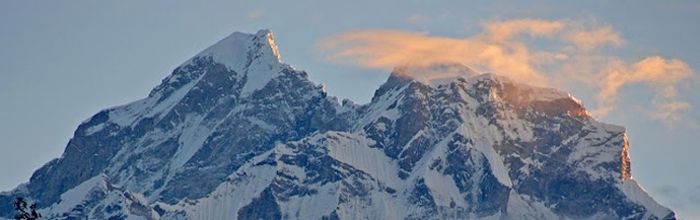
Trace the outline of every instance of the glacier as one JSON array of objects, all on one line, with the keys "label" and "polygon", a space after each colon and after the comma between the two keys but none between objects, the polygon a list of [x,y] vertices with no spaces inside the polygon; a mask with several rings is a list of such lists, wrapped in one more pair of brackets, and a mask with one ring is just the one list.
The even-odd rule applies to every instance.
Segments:
[{"label": "glacier", "polygon": [[561,90],[531,86],[491,73],[479,73],[458,63],[397,67],[376,91],[370,103],[357,104],[328,95],[322,87],[310,81],[307,73],[283,63],[271,30],[262,30],[252,34],[235,32],[180,65],[143,99],[101,111],[79,125],[61,157],[48,162],[34,173],[28,182],[0,195],[0,218],[13,218],[12,203],[15,197],[24,197],[39,204],[40,212],[47,219],[463,219],[676,219],[675,213],[654,201],[631,176],[628,138],[623,127],[602,123],[593,118],[578,99]]}]

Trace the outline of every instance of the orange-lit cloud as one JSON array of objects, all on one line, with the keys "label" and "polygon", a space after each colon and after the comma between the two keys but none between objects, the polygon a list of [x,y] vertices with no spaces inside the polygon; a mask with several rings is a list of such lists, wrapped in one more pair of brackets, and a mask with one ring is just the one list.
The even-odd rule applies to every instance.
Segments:
[{"label": "orange-lit cloud", "polygon": [[[625,42],[610,25],[595,25],[583,26],[567,20],[516,19],[483,23],[483,32],[471,36],[459,37],[447,37],[431,36],[425,33],[395,30],[374,29],[348,32],[329,37],[320,41],[317,46],[325,54],[325,58],[332,61],[364,67],[389,69],[406,64],[423,66],[439,63],[460,63],[480,71],[494,72],[532,85],[551,86],[554,81],[558,87],[565,85],[585,86],[595,92],[597,105],[592,112],[597,116],[604,116],[615,108],[622,86],[639,84],[646,85],[653,89],[656,94],[651,104],[657,109],[652,115],[656,118],[669,121],[679,120],[679,113],[689,109],[690,105],[678,97],[677,87],[684,81],[694,76],[693,70],[683,61],[652,56],[631,64],[601,52],[598,48],[605,45],[620,46]],[[550,43],[554,48],[543,49],[528,43],[530,38],[540,38]],[[416,78],[427,79],[436,78],[430,76],[413,76]],[[415,72],[411,74],[434,74]]]},{"label": "orange-lit cloud", "polygon": [[[392,30],[361,30],[363,31],[349,32],[324,39],[317,46],[322,50],[329,53],[326,58],[330,60],[359,65],[365,67],[390,69],[396,66],[407,64],[422,65],[444,62],[457,62],[473,67],[508,75],[514,79],[526,81],[532,84],[542,85],[546,84],[547,79],[535,70],[532,64],[534,56],[526,45],[517,41],[504,41],[512,36],[495,35],[496,32],[491,32],[487,35],[482,35],[466,38],[455,38],[427,36],[423,33]],[[509,32],[505,34],[529,33],[527,28],[513,32]],[[542,33],[540,29],[535,29],[538,33]],[[495,31],[500,31],[500,28],[494,28]]]},{"label": "orange-lit cloud", "polygon": [[612,26],[607,25],[591,31],[583,30],[573,31],[565,35],[564,39],[575,44],[579,48],[585,50],[589,50],[601,46],[605,45],[620,46],[623,42],[623,41],[619,34],[613,30]]},{"label": "orange-lit cloud", "polygon": [[513,19],[515,20],[495,21],[484,24],[484,28],[488,39],[494,41],[502,41],[511,39],[519,34],[524,34],[535,37],[550,37],[561,31],[565,26],[565,22],[556,20],[552,21],[539,19]]},{"label": "orange-lit cloud", "polygon": [[255,9],[257,10],[250,11],[247,16],[249,20],[255,20],[260,18],[265,14],[265,10],[263,9]]},{"label": "orange-lit cloud", "polygon": [[690,104],[679,100],[677,87],[680,83],[693,77],[693,71],[687,64],[682,61],[674,59],[667,59],[657,56],[651,56],[632,64],[628,64],[616,59],[610,63],[608,68],[603,72],[598,84],[600,89],[597,98],[599,108],[596,110],[599,115],[604,115],[611,111],[616,105],[619,91],[623,86],[631,84],[644,84],[650,86],[657,92],[652,102],[656,109],[653,115],[657,118],[669,122],[673,122],[679,119],[679,113],[690,108]]},{"label": "orange-lit cloud", "polygon": [[416,25],[421,24],[423,24],[427,19],[427,17],[421,14],[416,14],[409,16],[406,20],[408,23]]}]

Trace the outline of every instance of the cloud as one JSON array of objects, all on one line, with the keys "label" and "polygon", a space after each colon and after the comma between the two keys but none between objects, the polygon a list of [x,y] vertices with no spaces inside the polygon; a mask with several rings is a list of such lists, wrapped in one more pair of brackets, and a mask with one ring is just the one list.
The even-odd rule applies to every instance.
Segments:
[{"label": "cloud", "polygon": [[[655,56],[646,57],[634,62],[627,62],[620,58],[603,53],[598,49],[605,45],[620,46],[625,42],[611,25],[585,25],[567,20],[526,19],[502,20],[483,23],[483,32],[469,36],[459,37],[432,36],[426,33],[397,30],[373,29],[347,32],[325,38],[318,42],[317,49],[323,52],[325,58],[330,61],[370,68],[392,69],[397,66],[409,64],[423,66],[438,63],[460,63],[481,71],[495,72],[532,85],[560,87],[565,85],[582,86],[595,94],[596,104],[593,111],[594,116],[603,117],[616,108],[621,88],[630,85],[646,85],[654,91],[655,95],[650,104],[654,106],[654,111],[650,114],[653,118],[673,123],[681,119],[680,115],[691,108],[690,104],[681,100],[678,94],[678,87],[689,79],[695,78],[693,70],[683,61]],[[531,43],[531,39],[543,39],[548,47]],[[427,76],[413,76],[424,79],[434,78]]]},{"label": "cloud", "polygon": [[427,19],[427,17],[421,14],[415,14],[410,16],[405,20],[409,23],[414,25],[423,24]]},{"label": "cloud", "polygon": [[484,24],[484,26],[487,36],[487,38],[493,41],[502,41],[511,39],[519,34],[526,34],[535,37],[550,37],[559,32],[564,28],[566,22],[557,20],[552,21],[539,19],[531,19],[517,19],[501,21],[495,21]]},{"label": "cloud", "polygon": [[549,27],[539,27],[542,22],[534,20],[528,20],[520,23],[534,23],[530,27],[508,32],[502,29],[517,23],[509,22],[486,24],[491,29],[487,34],[463,38],[436,37],[416,32],[393,30],[365,30],[345,33],[327,38],[318,43],[317,48],[329,54],[325,57],[330,60],[367,67],[390,69],[397,66],[406,64],[421,65],[444,62],[457,62],[476,68],[506,74],[515,79],[538,85],[545,85],[547,79],[538,72],[533,65],[534,56],[526,45],[519,41],[506,40],[518,34],[529,34],[535,36],[544,35],[553,28]]},{"label": "cloud", "polygon": [[619,34],[609,25],[606,25],[590,31],[586,30],[581,30],[573,31],[565,35],[564,39],[574,44],[579,48],[584,50],[588,50],[593,49],[600,46],[607,45],[618,46],[622,45],[623,41]]},{"label": "cloud", "polygon": [[675,59],[666,59],[659,56],[650,56],[632,64],[627,64],[620,60],[616,60],[610,63],[607,69],[603,72],[598,84],[600,88],[597,98],[599,108],[597,113],[602,115],[606,114],[613,109],[619,96],[619,91],[623,86],[631,84],[644,84],[650,86],[656,91],[655,96],[651,103],[656,107],[656,111],[651,115],[661,120],[669,122],[675,122],[679,120],[679,113],[690,109],[690,104],[679,100],[677,86],[684,81],[693,78],[693,71],[685,62]]},{"label": "cloud", "polygon": [[265,14],[265,10],[263,9],[255,9],[257,10],[250,11],[247,16],[249,20],[255,20],[260,18]]}]

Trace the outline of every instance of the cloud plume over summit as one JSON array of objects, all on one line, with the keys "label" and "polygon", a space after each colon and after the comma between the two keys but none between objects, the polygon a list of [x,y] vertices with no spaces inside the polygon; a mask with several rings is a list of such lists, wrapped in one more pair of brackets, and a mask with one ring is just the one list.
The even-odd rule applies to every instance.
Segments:
[{"label": "cloud plume over summit", "polygon": [[684,61],[653,55],[632,62],[607,54],[603,48],[620,47],[624,44],[624,38],[608,24],[586,24],[582,22],[569,20],[526,19],[500,20],[483,23],[482,32],[468,36],[460,37],[432,36],[425,33],[400,30],[378,29],[361,30],[342,33],[322,39],[317,45],[317,49],[330,61],[368,68],[390,69],[394,67],[407,64],[418,65],[428,65],[436,63],[461,63],[481,71],[495,72],[529,84],[542,86],[565,87],[565,85],[582,85],[595,94],[596,104],[592,112],[599,117],[607,115],[617,106],[621,88],[628,85],[645,85],[652,89],[655,95],[650,104],[656,107],[651,115],[655,118],[669,122],[677,121],[691,106],[678,97],[678,87],[689,79],[695,78],[693,71]]}]

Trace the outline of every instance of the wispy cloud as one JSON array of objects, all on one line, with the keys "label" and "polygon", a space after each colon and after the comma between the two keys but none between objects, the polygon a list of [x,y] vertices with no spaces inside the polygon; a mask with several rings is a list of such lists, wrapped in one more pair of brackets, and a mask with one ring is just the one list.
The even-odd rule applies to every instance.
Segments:
[{"label": "wispy cloud", "polygon": [[581,30],[573,31],[565,35],[564,34],[564,39],[574,44],[579,48],[584,50],[588,50],[593,49],[597,47],[605,45],[620,46],[624,43],[619,33],[613,30],[612,26],[608,25],[604,25],[606,26],[599,27],[594,30]]},{"label": "wispy cloud", "polygon": [[[487,32],[474,36],[462,38],[437,37],[429,36],[424,33],[394,30],[365,30],[345,33],[324,39],[318,44],[318,48],[328,53],[327,59],[372,68],[381,68],[390,69],[396,66],[408,63],[420,65],[443,62],[458,62],[469,66],[508,74],[515,79],[522,80],[541,85],[546,84],[547,79],[535,69],[533,59],[538,56],[545,56],[545,53],[537,54],[532,54],[527,45],[512,38],[520,34],[525,34],[533,36],[545,36],[556,30],[558,25],[556,21],[552,24],[539,20],[528,19],[524,20],[503,21],[486,24]],[[506,29],[513,26],[519,26],[513,30]]]},{"label": "wispy cloud", "polygon": [[247,16],[249,20],[255,20],[260,18],[264,16],[265,12],[265,10],[263,9],[255,9],[257,10],[250,11]]},{"label": "wispy cloud", "polygon": [[524,34],[535,37],[551,37],[561,31],[565,26],[565,21],[553,20],[533,19],[528,18],[524,19],[518,19],[499,21],[485,22],[484,27],[486,35],[488,40],[499,42],[512,39],[520,34]]},{"label": "wispy cloud", "polygon": [[[628,85],[645,85],[653,89],[655,96],[650,104],[655,106],[655,111],[651,114],[654,118],[670,122],[678,121],[682,112],[690,110],[690,104],[681,100],[678,95],[678,86],[694,76],[693,70],[683,61],[655,56],[648,56],[636,61],[628,62],[601,52],[600,47],[608,45],[616,47],[621,47],[625,40],[609,24],[585,25],[569,20],[526,19],[502,20],[483,23],[483,31],[472,36],[454,37],[431,36],[426,33],[397,30],[375,29],[346,32],[323,39],[317,44],[317,48],[325,54],[325,58],[331,61],[364,67],[390,69],[403,64],[422,65],[449,62],[458,62],[482,71],[496,72],[530,84],[553,86],[555,81],[557,85],[568,84],[585,85],[596,92],[596,106],[592,112],[598,116],[605,116],[617,106],[621,88]],[[546,49],[530,43],[530,39],[541,39],[548,43]]]},{"label": "wispy cloud", "polygon": [[419,14],[414,14],[405,19],[408,23],[416,25],[420,24],[424,24],[422,23],[426,22],[427,18],[425,15]]},{"label": "wispy cloud", "polygon": [[679,100],[677,87],[682,81],[690,79],[693,75],[693,71],[687,64],[680,60],[672,59],[667,59],[657,56],[650,56],[632,64],[626,63],[620,60],[613,60],[603,72],[598,85],[600,90],[597,96],[598,106],[597,113],[603,115],[611,111],[616,104],[620,90],[623,86],[631,84],[644,84],[649,86],[655,90],[655,95],[651,104],[655,106],[656,110],[652,115],[657,118],[667,122],[673,123],[679,120],[680,112],[688,110],[691,107],[689,103]]}]

